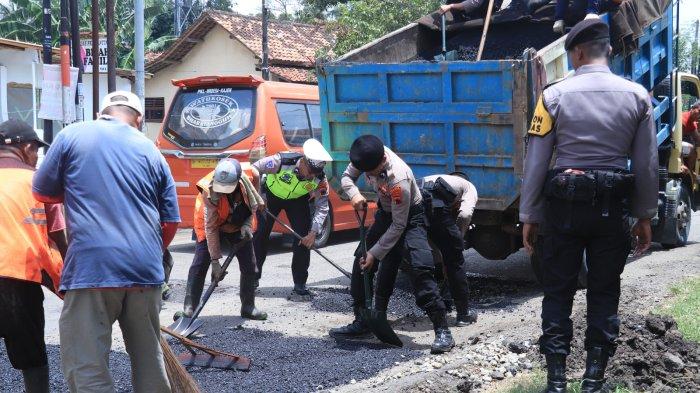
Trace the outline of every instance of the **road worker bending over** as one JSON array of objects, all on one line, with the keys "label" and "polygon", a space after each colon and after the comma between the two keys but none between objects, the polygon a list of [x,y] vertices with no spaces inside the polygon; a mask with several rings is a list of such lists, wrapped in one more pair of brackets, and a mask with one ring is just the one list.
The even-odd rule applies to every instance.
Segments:
[{"label": "road worker bending over", "polygon": [[434,175],[418,180],[428,221],[428,238],[436,247],[442,258],[442,264],[436,264],[436,276],[439,283],[445,275],[448,285],[442,287],[450,289],[441,291],[443,298],[447,303],[447,293],[451,293],[457,313],[456,326],[465,326],[477,321],[477,316],[475,312],[469,309],[469,290],[464,255],[464,236],[471,222],[472,215],[478,198],[477,191],[473,184],[460,176],[452,175]]},{"label": "road worker bending over", "polygon": [[263,321],[267,318],[267,314],[255,308],[255,282],[257,278],[257,270],[252,242],[256,224],[255,210],[262,201],[261,197],[256,191],[248,177],[242,171],[240,163],[234,159],[228,158],[220,161],[215,169],[197,183],[199,191],[195,204],[194,221],[194,228],[197,239],[193,261],[189,271],[183,310],[175,315],[175,319],[183,315],[191,318],[200,301],[208,268],[211,260],[212,272],[212,281],[222,279],[225,275],[219,261],[222,257],[221,245],[222,239],[233,247],[240,242],[245,242],[236,254],[240,270],[240,283],[241,317]]},{"label": "road worker bending over", "polygon": [[[44,317],[42,284],[57,293],[63,263],[61,257],[66,255],[67,243],[61,205],[37,202],[32,195],[31,184],[37,160],[39,146],[49,146],[39,138],[32,127],[22,121],[8,120],[0,125],[0,235],[0,314],[4,320],[0,324],[0,337],[4,339],[8,357],[13,367],[22,371],[26,393],[49,393],[49,372],[44,335]],[[58,250],[50,246],[49,238],[54,242]]]},{"label": "road worker bending over", "polygon": [[368,182],[378,194],[379,200],[373,223],[367,232],[366,242],[369,248],[366,259],[359,256],[353,266],[351,283],[355,320],[347,326],[331,329],[329,334],[334,337],[351,337],[366,334],[369,330],[360,312],[365,303],[362,274],[362,270],[378,270],[374,307],[376,311],[386,313],[389,299],[393,291],[400,262],[405,259],[418,306],[428,314],[435,330],[435,339],[431,347],[431,353],[449,352],[455,345],[446,320],[446,308],[438,290],[434,275],[434,262],[427,238],[423,202],[420,189],[409,166],[389,149],[385,147],[380,139],[373,135],[362,135],[354,141],[350,150],[350,164],[345,171],[341,181],[342,187],[356,210],[364,209],[367,203],[355,183],[364,171]]},{"label": "road worker bending over", "polygon": [[[291,268],[294,284],[293,295],[299,296],[301,300],[310,300],[311,293],[306,286],[310,261],[310,250],[314,245],[317,234],[321,231],[329,211],[328,196],[328,183],[323,170],[326,163],[333,159],[317,139],[310,139],[303,144],[303,154],[292,152],[283,152],[260,159],[252,165],[253,181],[266,201],[257,215],[261,225],[256,232],[254,240],[259,279],[267,254],[268,242],[275,220],[265,214],[264,208],[275,217],[284,210],[293,230],[304,239],[294,244]],[[312,218],[309,204],[310,198],[313,198],[314,213]],[[266,175],[265,182],[261,185],[261,175]]]}]

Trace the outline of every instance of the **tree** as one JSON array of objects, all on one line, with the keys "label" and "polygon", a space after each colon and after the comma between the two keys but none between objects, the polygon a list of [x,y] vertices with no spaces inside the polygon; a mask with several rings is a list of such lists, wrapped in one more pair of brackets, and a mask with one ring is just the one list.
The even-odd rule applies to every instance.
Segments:
[{"label": "tree", "polygon": [[304,22],[311,22],[321,20],[335,19],[337,16],[338,5],[348,3],[349,0],[299,0],[303,8],[295,13],[295,19]]},{"label": "tree", "polygon": [[335,48],[335,54],[342,54],[359,47],[380,37],[438,9],[442,1],[437,0],[408,0],[396,1],[374,0],[352,0],[346,3],[338,5],[338,19],[331,24],[335,28],[337,35],[337,42]]}]

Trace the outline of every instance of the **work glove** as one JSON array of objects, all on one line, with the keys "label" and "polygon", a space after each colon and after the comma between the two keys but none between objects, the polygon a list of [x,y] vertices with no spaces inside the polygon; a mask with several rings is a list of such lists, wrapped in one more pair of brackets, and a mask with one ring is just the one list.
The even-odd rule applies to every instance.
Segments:
[{"label": "work glove", "polygon": [[211,278],[212,282],[218,281],[222,281],[226,274],[226,272],[223,272],[222,266],[220,265],[219,260],[212,260],[211,263],[211,267],[212,269],[211,274]]},{"label": "work glove", "polygon": [[565,27],[564,22],[563,20],[558,20],[554,22],[553,27],[553,32],[558,34],[562,34],[563,35],[565,31]]},{"label": "work glove", "polygon": [[241,236],[243,240],[251,240],[253,237],[253,231],[250,225],[243,225],[240,230]]},{"label": "work glove", "polygon": [[585,16],[584,20],[595,19],[599,19],[599,15],[594,13],[590,13]]}]

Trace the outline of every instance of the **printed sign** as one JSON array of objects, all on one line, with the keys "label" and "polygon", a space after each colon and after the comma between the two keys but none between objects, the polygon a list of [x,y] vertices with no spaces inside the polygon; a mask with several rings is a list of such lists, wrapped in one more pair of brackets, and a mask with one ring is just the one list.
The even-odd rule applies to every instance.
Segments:
[{"label": "printed sign", "polygon": [[182,115],[184,122],[193,127],[204,129],[216,128],[229,123],[238,110],[238,103],[230,97],[218,94],[211,94],[195,99],[183,108]]},{"label": "printed sign", "polygon": [[[84,50],[86,55],[82,56],[83,60],[84,73],[92,73],[93,67],[92,39],[81,39],[80,43]],[[107,42],[106,37],[99,37],[99,53],[98,57],[99,61],[99,67],[98,69],[100,73],[105,73],[108,71],[107,52]]]},{"label": "printed sign", "polygon": [[40,108],[38,117],[44,119],[63,121],[65,123],[70,123],[74,122],[76,117],[75,104],[75,94],[77,86],[78,69],[74,67],[70,67],[70,78],[71,82],[68,100],[68,118],[64,119],[63,112],[61,73],[60,64],[51,65],[43,64],[43,80],[40,101]]}]

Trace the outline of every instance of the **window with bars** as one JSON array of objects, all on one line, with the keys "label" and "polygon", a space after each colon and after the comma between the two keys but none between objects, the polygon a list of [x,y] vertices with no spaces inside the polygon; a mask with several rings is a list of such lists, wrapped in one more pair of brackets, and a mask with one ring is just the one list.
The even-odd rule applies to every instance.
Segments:
[{"label": "window with bars", "polygon": [[164,118],[165,106],[164,97],[145,97],[145,122],[162,122]]}]

